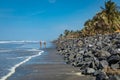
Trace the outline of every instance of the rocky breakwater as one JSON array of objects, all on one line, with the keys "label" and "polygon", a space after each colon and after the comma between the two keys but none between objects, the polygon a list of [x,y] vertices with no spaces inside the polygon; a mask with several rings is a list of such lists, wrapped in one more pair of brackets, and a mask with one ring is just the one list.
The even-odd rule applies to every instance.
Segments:
[{"label": "rocky breakwater", "polygon": [[63,55],[64,59],[68,65],[69,64],[70,64],[76,67],[79,67],[81,72],[86,75],[89,75],[96,76],[96,80],[120,80],[120,33],[114,33],[116,34],[102,35],[98,35],[90,37],[81,38],[77,39],[73,39],[59,40],[55,43],[57,43],[57,49],[59,54],[62,55]]}]

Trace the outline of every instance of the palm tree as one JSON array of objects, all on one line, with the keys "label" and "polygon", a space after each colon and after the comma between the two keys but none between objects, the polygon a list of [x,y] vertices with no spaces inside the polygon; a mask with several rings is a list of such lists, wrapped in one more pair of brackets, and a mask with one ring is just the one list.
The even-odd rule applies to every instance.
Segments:
[{"label": "palm tree", "polygon": [[[120,29],[120,26],[116,26],[119,25],[120,23],[119,24],[120,19],[119,16],[120,18],[119,11],[116,4],[110,0],[106,2],[105,3],[105,9],[104,7],[102,12],[104,13],[104,17],[106,17],[109,25],[109,28],[110,32],[114,32],[115,30]],[[116,23],[117,22],[119,23]],[[116,25],[116,24],[117,24],[118,25]]]},{"label": "palm tree", "polygon": [[70,32],[70,31],[66,29],[64,32],[64,36],[66,37]]},{"label": "palm tree", "polygon": [[116,30],[120,30],[120,11],[118,9],[116,4],[110,0],[106,1],[108,2],[105,2],[105,8],[101,8],[102,10],[102,11],[96,14],[93,18],[93,19],[86,21],[84,25],[85,26],[83,30],[82,31],[85,36],[89,35],[89,36],[97,34],[101,34],[112,33],[116,31]]},{"label": "palm tree", "polygon": [[59,37],[61,40],[63,38],[63,34],[60,34]]}]

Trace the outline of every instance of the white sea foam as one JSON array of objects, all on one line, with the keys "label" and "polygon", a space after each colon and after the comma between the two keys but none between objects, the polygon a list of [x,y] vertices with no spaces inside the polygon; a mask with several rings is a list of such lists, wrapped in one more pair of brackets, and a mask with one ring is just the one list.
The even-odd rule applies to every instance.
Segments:
[{"label": "white sea foam", "polygon": [[34,57],[40,56],[42,52],[43,53],[45,51],[41,51],[37,54],[32,56],[29,56],[28,58],[21,62],[17,64],[11,68],[9,73],[1,78],[0,80],[5,80],[13,74],[15,73],[15,69],[21,65],[27,62]]},{"label": "white sea foam", "polygon": [[27,58],[29,56],[24,56],[26,57],[20,57],[10,58],[6,58],[9,59],[16,59]]},{"label": "white sea foam", "polygon": [[11,43],[18,43],[16,44],[21,43],[38,43],[40,41],[33,41],[24,40],[20,41],[0,41],[0,44]]},{"label": "white sea foam", "polygon": [[26,51],[42,51],[34,48],[33,49],[29,49]]}]

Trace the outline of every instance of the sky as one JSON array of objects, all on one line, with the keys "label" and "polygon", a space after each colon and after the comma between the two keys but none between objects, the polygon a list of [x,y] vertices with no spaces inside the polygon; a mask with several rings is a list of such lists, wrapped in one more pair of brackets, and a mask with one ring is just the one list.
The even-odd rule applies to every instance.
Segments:
[{"label": "sky", "polygon": [[[60,34],[64,32],[65,29],[72,30],[78,30],[82,29],[85,21],[92,18],[97,12],[101,11],[100,7],[103,6],[104,6],[104,1],[106,0],[0,0],[0,40],[44,40],[48,41],[56,39]],[[120,5],[120,1],[118,0],[112,0],[118,5]]]}]

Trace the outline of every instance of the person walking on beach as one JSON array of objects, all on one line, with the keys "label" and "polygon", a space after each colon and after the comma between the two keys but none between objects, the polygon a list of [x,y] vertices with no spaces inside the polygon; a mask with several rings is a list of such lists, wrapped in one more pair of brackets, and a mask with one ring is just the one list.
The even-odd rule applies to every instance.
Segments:
[{"label": "person walking on beach", "polygon": [[42,48],[42,41],[40,41],[40,48]]},{"label": "person walking on beach", "polygon": [[43,42],[45,49],[46,47],[46,42],[45,41]]}]

